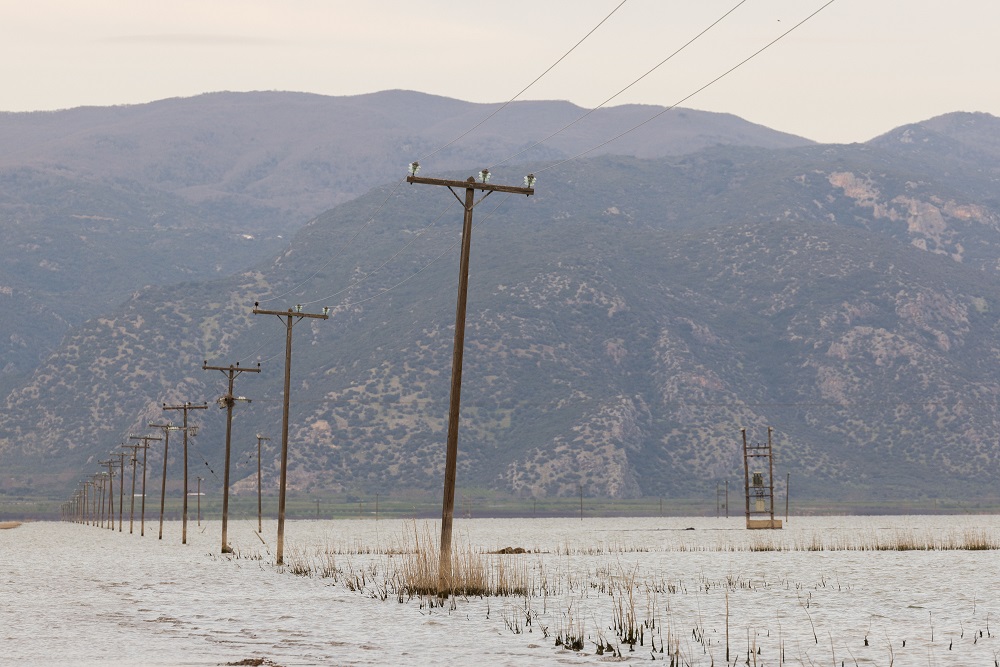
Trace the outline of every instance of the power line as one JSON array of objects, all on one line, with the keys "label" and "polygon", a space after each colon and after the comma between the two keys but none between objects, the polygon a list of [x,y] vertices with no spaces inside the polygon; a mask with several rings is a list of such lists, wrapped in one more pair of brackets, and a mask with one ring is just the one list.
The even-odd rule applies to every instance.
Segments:
[{"label": "power line", "polygon": [[[748,1],[741,0],[726,12],[649,70],[597,106],[555,132],[497,163],[490,165],[489,169],[508,162],[558,135],[602,108],[661,67],[702,37]],[[699,89],[641,123],[590,149],[567,159],[535,171],[541,172],[559,166],[588,154],[626,135],[657,118],[702,91],[758,55],[811,18],[835,0],[830,0],[825,5],[751,56]],[[484,119],[462,134],[419,160],[424,160],[460,140],[492,118],[509,105],[536,83],[569,55],[628,1],[624,0],[562,56],[526,87]],[[262,300],[261,304],[286,296],[306,283],[327,266],[374,220],[374,216],[385,206],[388,196],[368,221],[337,254],[295,287],[281,295]],[[380,269],[399,254],[399,252],[375,270]],[[396,191],[401,181],[393,189],[389,196]],[[317,299],[307,303],[313,304],[323,299]],[[335,294],[339,294],[351,287],[349,286]]]},{"label": "power line", "polygon": [[620,9],[628,0],[622,0],[612,11],[557,60],[520,91],[485,118],[456,138],[423,157],[419,158],[421,162],[431,157],[446,148],[459,141],[494,117],[517,99],[546,75],[567,57]]},{"label": "power line", "polygon": [[716,83],[758,56],[800,27],[837,0],[828,0],[827,2],[789,29],[746,58],[710,81],[644,121],[600,144],[566,159],[535,170],[537,174],[557,167],[580,158],[611,143],[645,125],[668,112]]},{"label": "power line", "polygon": [[654,72],[687,48],[721,22],[748,0],[740,0],[739,2],[708,26],[649,70],[594,108],[589,110],[571,122],[555,132],[523,149],[517,153],[489,166],[490,170],[496,166],[504,164],[518,157],[528,151],[546,142],[583,120],[615,99]]},{"label": "power line", "polygon": [[[497,115],[532,87],[574,51],[616,13],[620,8],[626,4],[627,0],[622,0],[616,7],[552,64],[520,91],[491,113],[466,131],[418,160],[426,160],[469,135]],[[309,276],[287,291],[282,294],[264,299],[259,299],[258,303],[268,303],[287,296],[305,284],[328,266],[354,242],[360,233],[372,223],[405,179],[396,183],[390,192],[355,235],[336,253],[325,263]]]}]

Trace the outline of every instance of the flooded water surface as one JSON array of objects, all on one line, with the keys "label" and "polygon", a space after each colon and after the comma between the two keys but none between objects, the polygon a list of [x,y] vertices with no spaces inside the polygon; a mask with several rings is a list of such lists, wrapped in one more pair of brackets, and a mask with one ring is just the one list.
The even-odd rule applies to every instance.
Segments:
[{"label": "flooded water surface", "polygon": [[[994,517],[794,517],[781,531],[745,531],[741,519],[669,518],[456,520],[454,545],[493,586],[510,581],[515,595],[459,595],[445,602],[405,588],[422,541],[436,538],[436,524],[410,521],[297,521],[286,524],[285,566],[274,565],[275,522],[266,522],[259,538],[255,521],[231,521],[228,532],[236,554],[222,556],[219,522],[189,523],[189,545],[180,545],[180,523],[167,522],[161,542],[155,525],[118,532],[79,524],[36,522],[0,532],[0,665],[220,665],[227,664],[328,665],[439,664],[550,665],[661,660],[679,665],[995,665],[1000,653],[1000,520]],[[527,553],[494,554],[508,547]]]}]

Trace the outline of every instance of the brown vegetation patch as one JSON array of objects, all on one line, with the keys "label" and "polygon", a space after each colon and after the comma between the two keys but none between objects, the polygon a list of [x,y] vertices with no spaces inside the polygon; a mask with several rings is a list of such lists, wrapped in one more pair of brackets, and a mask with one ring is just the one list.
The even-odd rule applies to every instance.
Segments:
[{"label": "brown vegetation patch", "polygon": [[512,547],[508,546],[493,552],[488,552],[488,553],[497,555],[501,555],[520,554],[531,553],[522,547]]}]

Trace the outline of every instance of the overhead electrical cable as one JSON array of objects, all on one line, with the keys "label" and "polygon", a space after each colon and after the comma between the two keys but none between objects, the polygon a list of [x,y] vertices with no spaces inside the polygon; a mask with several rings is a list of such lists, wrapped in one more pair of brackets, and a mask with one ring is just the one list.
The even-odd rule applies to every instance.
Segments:
[{"label": "overhead electrical cable", "polygon": [[[837,0],[829,0],[816,10],[749,56],[694,91],[640,123],[589,149],[566,159],[538,169],[536,173],[546,171],[580,158],[611,143],[649,123],[705,90],[754,59],[806,23]],[[674,57],[708,32],[748,0],[740,0],[737,4],[655,66],[594,109],[544,139],[492,166],[503,164],[559,134],[616,98]],[[430,154],[430,156],[465,136],[491,118],[522,94],[573,51],[588,37],[628,1],[624,0],[619,5],[558,60],[518,94],[485,119],[456,139]],[[286,296],[316,275],[346,249],[375,218],[405,178],[395,185],[376,211],[340,251],[306,279],[284,294],[260,301],[267,302]],[[398,287],[423,271],[457,245],[457,241],[415,273],[391,287],[365,299],[345,305],[349,307],[369,301]],[[402,252],[401,250],[362,279],[366,279]],[[342,294],[349,286],[335,294]],[[322,299],[307,302],[311,304]],[[412,240],[403,249],[412,244]]]},{"label": "overhead electrical cable", "polygon": [[830,0],[786,31],[740,62],[689,94],[640,123],[617,135],[589,149],[564,160],[537,169],[534,173],[540,173],[555,168],[584,156],[609,144],[658,118],[713,85],[752,60],[810,20],[826,8],[833,4],[837,0]]},{"label": "overhead electrical cable", "polygon": [[619,10],[622,6],[626,4],[627,0],[622,0],[612,11],[557,60],[520,91],[482,120],[459,136],[418,160],[424,161],[446,148],[459,141],[483,125],[520,97],[566,58]]},{"label": "overhead electrical cable", "polygon": [[[629,0],[622,0],[612,11],[599,22],[565,53],[520,91],[478,123],[455,138],[419,159],[421,161],[429,158],[464,138],[487,122],[516,100],[545,76],[567,57],[616,13]],[[308,282],[337,258],[348,247],[354,242],[360,233],[372,223],[401,184],[405,181],[405,177],[397,183],[367,221],[349,241],[325,263],[309,276],[290,289],[281,294],[259,300],[260,303],[268,303],[287,296]]]},{"label": "overhead electrical cable", "polygon": [[721,16],[649,70],[594,108],[589,110],[568,124],[544,138],[530,145],[516,153],[488,167],[490,169],[515,159],[526,152],[544,143],[585,119],[598,110],[602,108],[640,82],[690,46],[749,0],[741,0]]}]

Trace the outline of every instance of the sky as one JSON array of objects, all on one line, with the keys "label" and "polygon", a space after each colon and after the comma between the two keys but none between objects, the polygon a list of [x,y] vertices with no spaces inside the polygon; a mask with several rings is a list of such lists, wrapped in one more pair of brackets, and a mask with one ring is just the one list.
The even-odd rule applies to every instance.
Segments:
[{"label": "sky", "polygon": [[[474,102],[505,102],[516,95],[611,14],[581,45],[517,99],[567,100],[586,108],[633,103],[684,107],[735,114],[750,121],[823,142],[862,142],[899,126],[953,111],[985,111],[1000,116],[1000,89],[995,80],[1000,62],[1000,3],[995,0],[836,0],[769,48],[718,81],[713,81],[822,7],[829,0],[624,0],[507,0],[491,3],[448,0],[89,0],[0,0],[0,111],[30,111],[141,103],[218,91],[283,90],[341,96],[404,88]],[[727,17],[618,97],[613,97],[735,7]]]}]

